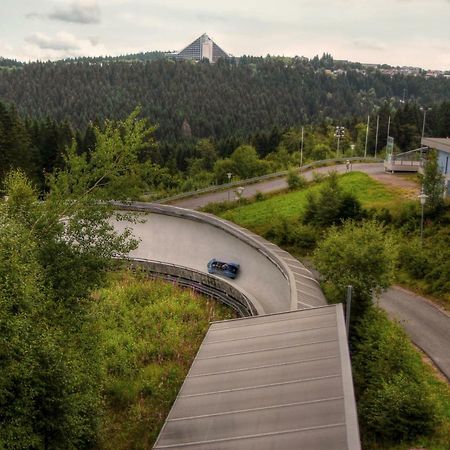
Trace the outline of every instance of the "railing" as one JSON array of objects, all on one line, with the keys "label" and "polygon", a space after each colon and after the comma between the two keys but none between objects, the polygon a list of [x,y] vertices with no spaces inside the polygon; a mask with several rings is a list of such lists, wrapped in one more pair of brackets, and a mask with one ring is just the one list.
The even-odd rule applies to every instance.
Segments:
[{"label": "railing", "polygon": [[128,261],[133,268],[139,268],[145,271],[151,278],[164,279],[168,281],[172,281],[177,284],[184,287],[189,287],[198,292],[220,301],[230,307],[242,317],[259,315],[255,305],[256,301],[248,294],[244,294],[241,289],[237,289],[230,283],[225,280],[218,277],[214,277],[197,270],[159,261],[155,261],[138,258],[129,258]]},{"label": "railing", "polygon": [[[154,203],[164,203],[208,193],[225,190],[231,188],[255,183],[276,178],[287,176],[288,170],[281,171],[251,178],[218,185],[211,186],[194,191],[179,194],[154,201]],[[352,157],[348,158],[344,157],[342,158],[337,158],[315,161],[296,168],[296,170],[300,173],[318,166],[321,166],[334,163],[343,163],[348,160],[349,161],[383,162],[383,159],[371,157]]]}]

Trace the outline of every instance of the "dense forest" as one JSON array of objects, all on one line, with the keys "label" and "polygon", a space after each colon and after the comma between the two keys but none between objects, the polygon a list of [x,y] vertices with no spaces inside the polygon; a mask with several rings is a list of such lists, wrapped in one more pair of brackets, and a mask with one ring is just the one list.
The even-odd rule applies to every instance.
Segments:
[{"label": "dense forest", "polygon": [[357,64],[337,62],[329,55],[309,60],[305,58],[258,57],[244,57],[237,59],[221,60],[216,64],[187,62],[160,58],[161,54],[151,55],[142,54],[130,59],[87,59],[29,63],[14,68],[13,61],[8,69],[0,70],[0,100],[14,104],[20,113],[35,118],[49,118],[59,121],[67,120],[75,128],[85,128],[92,120],[123,119],[138,105],[142,105],[142,112],[151,122],[159,125],[157,137],[162,142],[176,142],[182,134],[182,129],[196,138],[211,137],[217,139],[233,136],[244,136],[277,127],[284,128],[302,124],[356,117],[365,117],[387,101],[398,107],[404,99],[426,106],[450,99],[450,80],[443,77],[427,79],[423,76],[397,75],[390,77],[376,70],[364,69]]},{"label": "dense forest", "polygon": [[[105,127],[105,120],[120,121],[140,104],[140,115],[156,126],[154,135],[158,143],[140,152],[141,162],[147,162],[144,178],[148,192],[161,196],[227,181],[227,173],[232,172],[234,180],[290,168],[299,164],[303,128],[303,163],[337,156],[335,126],[345,126],[345,134],[340,141],[340,156],[380,155],[385,147],[387,134],[394,137],[397,152],[419,147],[424,121],[424,105],[427,109],[425,135],[450,136],[450,80],[443,77],[427,79],[424,74],[387,76],[373,68],[364,68],[361,64],[336,61],[328,54],[320,58],[243,57],[238,59],[222,60],[215,64],[170,60],[161,51],[142,54],[25,64],[14,60],[0,59],[0,180],[12,168],[21,168],[39,188],[44,188],[45,175],[64,164],[61,154],[75,140],[78,153],[89,153],[96,145],[96,132]],[[371,118],[366,148],[367,116]]]}]

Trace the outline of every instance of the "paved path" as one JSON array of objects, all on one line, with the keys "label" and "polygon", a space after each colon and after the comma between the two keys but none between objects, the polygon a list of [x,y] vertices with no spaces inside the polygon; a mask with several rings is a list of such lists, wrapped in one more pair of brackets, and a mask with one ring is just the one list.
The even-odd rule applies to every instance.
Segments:
[{"label": "paved path", "polygon": [[384,293],[380,300],[380,304],[388,313],[390,317],[395,318],[399,320],[415,344],[428,354],[429,356],[436,365],[446,376],[450,381],[450,315],[439,309],[426,299],[404,289],[399,287],[393,287]]},{"label": "paved path", "polygon": [[[357,163],[352,165],[352,170],[365,172],[375,179],[385,184],[392,186],[405,188],[409,190],[418,190],[417,185],[414,181],[398,174],[393,174],[385,173],[383,163]],[[198,209],[205,206],[210,203],[221,202],[225,201],[229,199],[234,200],[234,188],[227,190],[206,194],[196,197],[181,199],[173,202],[174,205],[185,208],[192,209]],[[282,177],[245,186],[243,193],[243,197],[250,198],[259,192],[264,193],[276,192],[287,188],[286,178]],[[303,176],[308,180],[312,180],[314,173],[325,174],[334,171],[341,173],[345,173],[346,169],[345,163],[340,165],[328,166],[312,169],[304,172]]]}]

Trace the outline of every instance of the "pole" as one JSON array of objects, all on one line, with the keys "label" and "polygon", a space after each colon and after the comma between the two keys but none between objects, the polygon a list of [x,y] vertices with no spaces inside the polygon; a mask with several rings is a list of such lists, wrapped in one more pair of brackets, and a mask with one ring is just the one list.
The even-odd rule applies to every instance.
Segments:
[{"label": "pole", "polygon": [[421,248],[423,245],[423,232],[424,214],[424,202],[421,201],[421,221],[420,238],[420,242]]},{"label": "pole", "polygon": [[352,286],[348,284],[347,290],[346,309],[346,324],[347,338],[349,338],[350,326],[351,303],[352,297]]},{"label": "pole", "polygon": [[301,134],[301,144],[300,161],[300,168],[302,168],[303,164],[303,154],[304,136],[304,128],[302,125]]},{"label": "pole", "polygon": [[379,125],[379,115],[377,115],[377,119],[376,132],[375,149],[374,155],[376,159],[377,156],[378,139]]},{"label": "pole", "polygon": [[[427,109],[424,108],[423,124],[422,129],[422,134],[421,138],[423,139],[424,137],[425,127],[426,119]],[[422,142],[421,145],[422,147]]]},{"label": "pole", "polygon": [[390,126],[391,118],[390,114],[388,119],[387,134],[387,138],[389,138],[390,134]]},{"label": "pole", "polygon": [[339,148],[340,138],[340,134],[338,134],[337,141],[337,147],[336,158],[340,157],[339,156]]},{"label": "pole", "polygon": [[368,118],[366,132],[365,146],[364,157],[367,157],[367,151],[368,139],[369,129],[370,119],[370,115],[368,115]]}]

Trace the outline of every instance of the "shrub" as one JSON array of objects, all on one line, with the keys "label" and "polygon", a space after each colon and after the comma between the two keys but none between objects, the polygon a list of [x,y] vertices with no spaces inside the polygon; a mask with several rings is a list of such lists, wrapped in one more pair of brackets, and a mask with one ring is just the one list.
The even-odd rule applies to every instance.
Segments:
[{"label": "shrub", "polygon": [[289,189],[292,190],[298,189],[302,188],[306,186],[306,182],[305,178],[298,174],[297,170],[291,168],[288,172],[287,177],[287,181]]},{"label": "shrub", "polygon": [[362,218],[363,214],[361,204],[353,194],[343,192],[342,188],[338,184],[337,174],[332,172],[324,186],[320,191],[318,196],[309,193],[307,197],[307,203],[305,212],[303,218],[303,222],[323,227],[325,227],[336,224],[346,219],[352,218],[358,220]]},{"label": "shrub", "polygon": [[389,321],[385,313],[377,308],[372,308],[357,327],[352,342],[354,353],[352,361],[355,387],[358,403],[358,409],[362,433],[366,441],[396,443],[406,440],[410,441],[420,435],[429,435],[441,421],[442,407],[427,378],[419,355],[414,349],[401,327],[397,324]]}]

